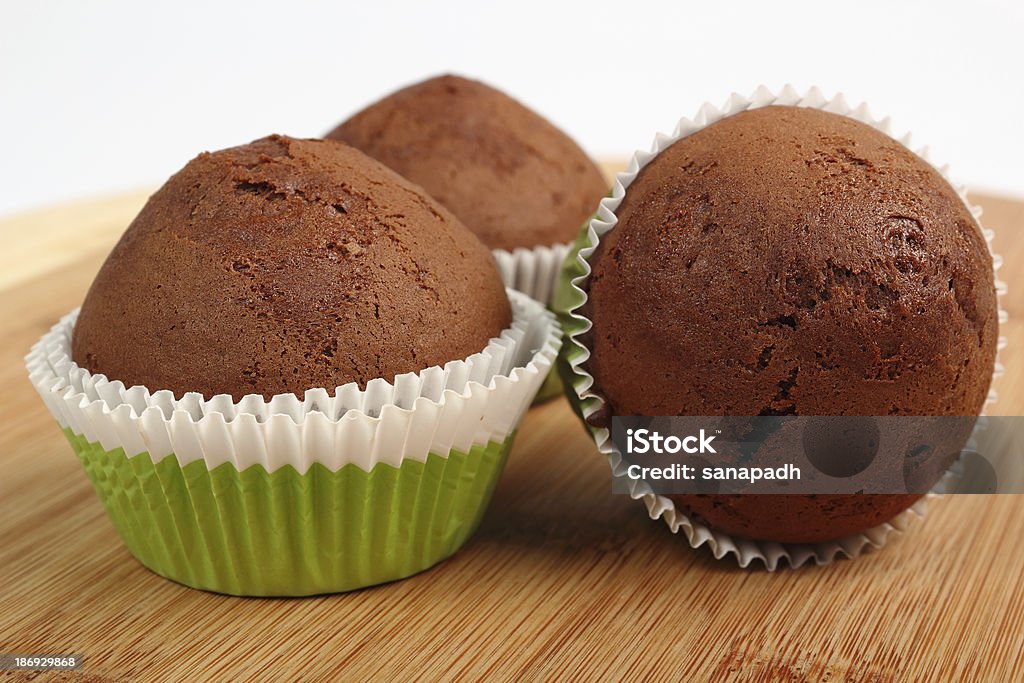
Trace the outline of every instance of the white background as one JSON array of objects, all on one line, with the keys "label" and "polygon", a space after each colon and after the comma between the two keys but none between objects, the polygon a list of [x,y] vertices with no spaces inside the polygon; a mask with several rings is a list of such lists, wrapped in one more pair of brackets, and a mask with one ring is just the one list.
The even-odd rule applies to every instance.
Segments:
[{"label": "white background", "polygon": [[851,101],[867,100],[876,114],[891,114],[897,129],[914,131],[916,141],[929,143],[937,159],[951,164],[955,178],[977,189],[1024,195],[1024,3],[992,2],[676,2],[659,4],[625,0],[613,4],[464,0],[443,6],[370,0],[351,2],[169,2],[156,9],[142,2],[3,2],[0,12],[0,122],[4,136],[0,184],[0,216],[58,201],[159,184],[199,151],[239,144],[272,132],[318,136],[358,108],[400,86],[446,70],[474,76],[502,88],[562,126],[596,157],[623,157],[649,144],[656,130],[669,131],[681,115],[692,116],[705,99],[721,105],[732,90],[747,94],[758,84],[821,85],[827,95],[842,90]]}]

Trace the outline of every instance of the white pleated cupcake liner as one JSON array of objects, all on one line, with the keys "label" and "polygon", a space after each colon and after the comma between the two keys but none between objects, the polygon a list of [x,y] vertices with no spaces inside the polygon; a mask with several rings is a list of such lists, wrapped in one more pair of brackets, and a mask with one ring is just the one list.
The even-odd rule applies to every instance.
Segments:
[{"label": "white pleated cupcake liner", "polygon": [[393,383],[375,378],[362,390],[353,382],[330,391],[324,388],[309,389],[302,400],[292,394],[281,394],[268,401],[256,393],[235,401],[228,394],[207,398],[192,392],[178,399],[169,391],[137,386],[126,388],[122,382],[89,372],[71,360],[70,342],[78,310],[69,313],[36,343],[26,358],[30,380],[60,425],[108,450],[122,448],[128,457],[147,452],[154,463],[173,453],[181,466],[202,459],[210,470],[228,462],[240,471],[257,464],[271,472],[290,464],[301,474],[318,462],[333,472],[350,463],[368,472],[379,462],[397,467],[406,459],[425,462],[429,453],[445,457],[453,450],[468,453],[472,447],[502,441],[515,430],[551,367],[561,345],[561,329],[548,309],[524,294],[508,290],[514,322],[480,352],[464,359],[397,376]]},{"label": "white pleated cupcake liner", "polygon": [[492,253],[497,263],[500,275],[506,287],[517,290],[546,305],[550,305],[558,280],[562,264],[571,247],[569,243],[546,246],[539,246],[528,249],[520,247],[510,252],[503,249],[493,249]]},{"label": "white pleated cupcake liner", "polygon": [[[841,93],[829,99],[815,86],[802,95],[789,84],[776,94],[762,85],[749,97],[733,94],[721,109],[705,102],[693,119],[682,118],[671,135],[657,134],[650,151],[636,151],[626,170],[617,175],[610,196],[602,200],[597,213],[587,228],[585,247],[577,255],[584,274],[570,281],[574,294],[587,300],[582,286],[591,273],[589,262],[602,236],[614,228],[617,222],[616,211],[630,185],[650,161],[675,142],[727,117],[749,110],[774,105],[808,107],[849,117],[871,126],[895,139],[937,169],[954,188],[977,221],[988,246],[996,272],[1002,264],[1002,259],[992,251],[993,231],[980,225],[981,208],[970,203],[965,188],[950,179],[948,168],[932,161],[927,147],[913,149],[909,133],[899,136],[893,135],[890,118],[876,119],[865,104],[849,106]],[[945,477],[937,488],[891,520],[854,536],[816,544],[786,544],[743,539],[716,531],[688,517],[667,497],[653,493],[646,483],[628,478],[621,458],[606,428],[590,428],[599,450],[608,457],[614,476],[626,482],[632,498],[644,501],[651,519],[662,518],[674,534],[681,531],[694,549],[706,544],[717,560],[731,554],[744,569],[759,560],[772,572],[784,563],[794,568],[813,562],[819,565],[829,564],[838,557],[854,558],[866,551],[882,547],[895,532],[905,530],[914,519],[924,516],[930,498],[936,497],[944,486]],[[570,362],[573,373],[583,380],[575,387],[585,419],[605,407],[604,398],[593,389],[594,380],[585,367],[590,352],[578,338],[590,329],[590,322],[579,313],[579,304],[570,313],[573,320],[585,326],[570,335],[566,342],[575,353]],[[997,378],[1004,372],[998,354],[1006,345],[1006,337],[999,337],[993,378]],[[995,284],[998,300],[1006,293],[1006,284],[996,278]],[[1005,323],[1008,315],[1000,304],[998,314],[999,324]],[[997,393],[990,388],[986,406],[996,402]]]}]

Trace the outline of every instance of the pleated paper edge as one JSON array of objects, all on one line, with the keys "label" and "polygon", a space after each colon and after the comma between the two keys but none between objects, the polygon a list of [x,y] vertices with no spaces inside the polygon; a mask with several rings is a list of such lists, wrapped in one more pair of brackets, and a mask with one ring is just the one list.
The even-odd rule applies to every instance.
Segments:
[{"label": "pleated paper edge", "polygon": [[430,452],[445,457],[453,450],[467,452],[474,446],[504,440],[517,426],[552,365],[561,345],[561,330],[552,313],[523,293],[508,291],[514,323],[481,352],[466,359],[396,377],[394,384],[381,379],[371,381],[361,392],[355,384],[337,388],[333,396],[324,389],[307,390],[304,401],[288,393],[267,401],[260,395],[249,395],[236,402],[227,394],[206,399],[195,393],[177,399],[168,391],[151,392],[142,385],[126,389],[121,382],[90,374],[70,361],[69,343],[75,313],[66,316],[33,347],[26,360],[31,381],[62,428],[67,428],[110,451],[121,447],[128,458],[146,452],[155,463],[173,453],[181,466],[202,459],[210,470],[226,462],[241,470],[256,464],[271,472],[288,464],[304,474],[315,461],[334,471],[351,463],[368,472],[380,462],[397,467],[407,458],[424,462]]},{"label": "pleated paper edge", "polygon": [[518,247],[511,251],[495,248],[492,253],[498,266],[499,272],[506,287],[519,291],[547,306],[551,303],[558,281],[562,263],[569,252],[572,243],[545,245],[529,248]]}]

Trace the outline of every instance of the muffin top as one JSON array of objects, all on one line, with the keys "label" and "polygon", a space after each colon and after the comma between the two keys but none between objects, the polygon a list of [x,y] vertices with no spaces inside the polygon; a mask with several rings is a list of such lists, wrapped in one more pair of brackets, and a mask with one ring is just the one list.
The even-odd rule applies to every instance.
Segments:
[{"label": "muffin top", "polygon": [[355,382],[362,386],[375,377],[386,379],[475,354],[510,324],[510,307],[493,259],[486,247],[443,207],[405,179],[356,150],[336,142],[270,136],[242,146],[198,155],[152,196],[109,255],[86,296],[72,338],[72,356],[80,366],[126,384],[186,393],[272,396]]},{"label": "muffin top", "polygon": [[586,311],[592,321],[590,370],[613,415],[976,415],[982,407],[991,378],[997,341],[997,312],[991,257],[977,223],[952,187],[931,166],[890,137],[856,120],[812,109],[775,106],[733,115],[675,143],[652,160],[632,183],[617,211],[618,225],[604,237],[594,258]]},{"label": "muffin top", "polygon": [[358,112],[327,135],[358,148],[424,188],[463,221],[488,247],[508,249],[572,242],[583,222],[591,216],[608,187],[599,169],[570,138],[545,119],[503,93],[477,81],[446,75],[407,87]]}]

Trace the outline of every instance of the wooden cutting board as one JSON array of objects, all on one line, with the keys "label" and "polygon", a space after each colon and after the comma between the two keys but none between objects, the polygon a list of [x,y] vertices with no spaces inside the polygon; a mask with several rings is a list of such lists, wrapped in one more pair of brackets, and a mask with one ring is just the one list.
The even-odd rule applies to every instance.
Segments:
[{"label": "wooden cutting board", "polygon": [[[641,503],[611,493],[608,467],[561,398],[532,410],[521,427],[510,461],[482,527],[460,553],[435,569],[400,582],[348,594],[300,599],[242,599],[194,591],[158,577],[139,565],[123,547],[74,455],[26,379],[21,356],[58,317],[79,303],[107,251],[144,201],[145,192],[44,210],[0,221],[4,247],[0,256],[0,387],[0,652],[85,655],[81,671],[49,676],[58,680],[339,680],[432,678],[633,679],[963,680],[1024,681],[1024,496],[958,496],[933,503],[927,516],[880,551],[829,566],[767,572],[692,550],[660,521],[650,521]],[[1003,304],[1010,314],[997,414],[1022,414],[1024,398],[1024,338],[1020,324],[1024,305],[1024,203],[979,195],[987,225],[999,230],[996,245],[1008,265],[1001,273],[1011,289]],[[27,672],[8,672],[6,680],[28,680]]]}]

